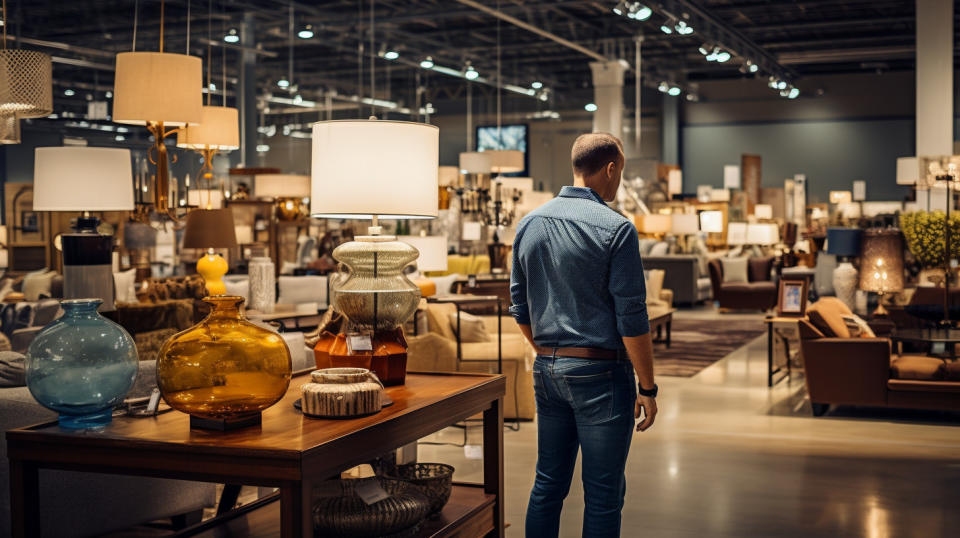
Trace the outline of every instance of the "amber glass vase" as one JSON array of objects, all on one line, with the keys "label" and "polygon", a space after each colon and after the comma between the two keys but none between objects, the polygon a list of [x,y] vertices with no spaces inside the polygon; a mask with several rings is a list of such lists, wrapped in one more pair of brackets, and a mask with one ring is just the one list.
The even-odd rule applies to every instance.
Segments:
[{"label": "amber glass vase", "polygon": [[201,419],[236,421],[255,416],[281,399],[287,390],[291,377],[291,356],[286,344],[278,334],[246,321],[241,309],[245,299],[234,296],[214,296],[203,299],[213,307],[210,315],[198,324],[170,338],[161,349],[157,363],[158,386],[166,402],[173,408]]}]

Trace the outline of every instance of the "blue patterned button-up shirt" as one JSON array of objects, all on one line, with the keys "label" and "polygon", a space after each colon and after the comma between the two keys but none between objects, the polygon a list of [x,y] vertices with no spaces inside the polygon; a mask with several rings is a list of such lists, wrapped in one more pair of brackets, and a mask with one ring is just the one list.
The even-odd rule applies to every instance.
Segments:
[{"label": "blue patterned button-up shirt", "polygon": [[590,188],[565,186],[557,197],[529,214],[519,224],[514,242],[511,287],[512,305],[510,309],[518,323],[531,325],[536,344],[545,347],[588,347],[610,349],[623,349],[622,337],[638,336],[649,332],[644,278],[636,229],[629,220],[607,206],[600,196]]}]

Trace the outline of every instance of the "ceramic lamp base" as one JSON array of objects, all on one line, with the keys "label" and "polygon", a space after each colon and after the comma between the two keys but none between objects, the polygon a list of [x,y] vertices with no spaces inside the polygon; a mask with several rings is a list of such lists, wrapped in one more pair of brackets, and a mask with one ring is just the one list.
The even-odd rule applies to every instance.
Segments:
[{"label": "ceramic lamp base", "polygon": [[262,424],[262,416],[260,412],[256,414],[240,417],[224,419],[214,419],[199,417],[192,415],[190,417],[190,429],[200,429],[220,431],[229,431]]},{"label": "ceramic lamp base", "polygon": [[59,415],[58,420],[60,427],[67,429],[86,429],[102,427],[110,423],[112,419],[113,408],[108,408],[101,411],[85,415]]},{"label": "ceramic lamp base", "polygon": [[226,294],[226,286],[222,279],[227,272],[229,268],[228,264],[224,258],[218,254],[206,254],[198,260],[196,268],[198,273],[202,276],[205,282],[207,291],[209,295],[213,296]]},{"label": "ceramic lamp base", "polygon": [[833,273],[833,282],[836,296],[853,311],[856,306],[856,293],[858,281],[858,272],[850,262],[842,262],[836,268]]}]

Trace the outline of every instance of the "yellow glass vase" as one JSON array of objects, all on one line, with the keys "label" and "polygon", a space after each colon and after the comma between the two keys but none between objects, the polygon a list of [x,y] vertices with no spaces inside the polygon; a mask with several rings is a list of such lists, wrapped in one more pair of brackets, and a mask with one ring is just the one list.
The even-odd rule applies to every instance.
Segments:
[{"label": "yellow glass vase", "polygon": [[284,396],[291,378],[291,355],[286,343],[278,334],[253,324],[246,320],[242,312],[243,298],[232,296],[214,296],[203,299],[213,307],[210,315],[198,324],[171,337],[161,348],[157,362],[157,375],[158,385],[164,399],[170,406],[195,418],[217,421],[240,421],[259,416],[260,412],[276,403]]}]

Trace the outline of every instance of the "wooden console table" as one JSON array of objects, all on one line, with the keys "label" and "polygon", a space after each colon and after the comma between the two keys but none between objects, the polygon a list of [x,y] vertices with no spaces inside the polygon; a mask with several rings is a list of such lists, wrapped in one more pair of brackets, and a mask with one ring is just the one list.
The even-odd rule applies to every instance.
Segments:
[{"label": "wooden console table", "polygon": [[314,485],[356,465],[367,462],[396,447],[403,446],[478,413],[483,412],[483,487],[457,486],[443,529],[425,529],[427,536],[443,536],[466,530],[472,536],[503,537],[503,400],[506,384],[503,375],[479,374],[408,374],[405,385],[385,389],[395,403],[374,416],[345,420],[308,419],[292,407],[309,375],[294,378],[284,399],[263,413],[262,426],[227,432],[190,430],[188,415],[176,411],[151,418],[115,417],[112,423],[101,430],[71,431],[61,429],[55,422],[7,431],[10,466],[12,531],[15,537],[40,536],[38,472],[41,468],[192,480],[279,488],[279,502],[271,503],[278,515],[266,523],[273,530],[265,535],[313,537],[312,496]]}]

